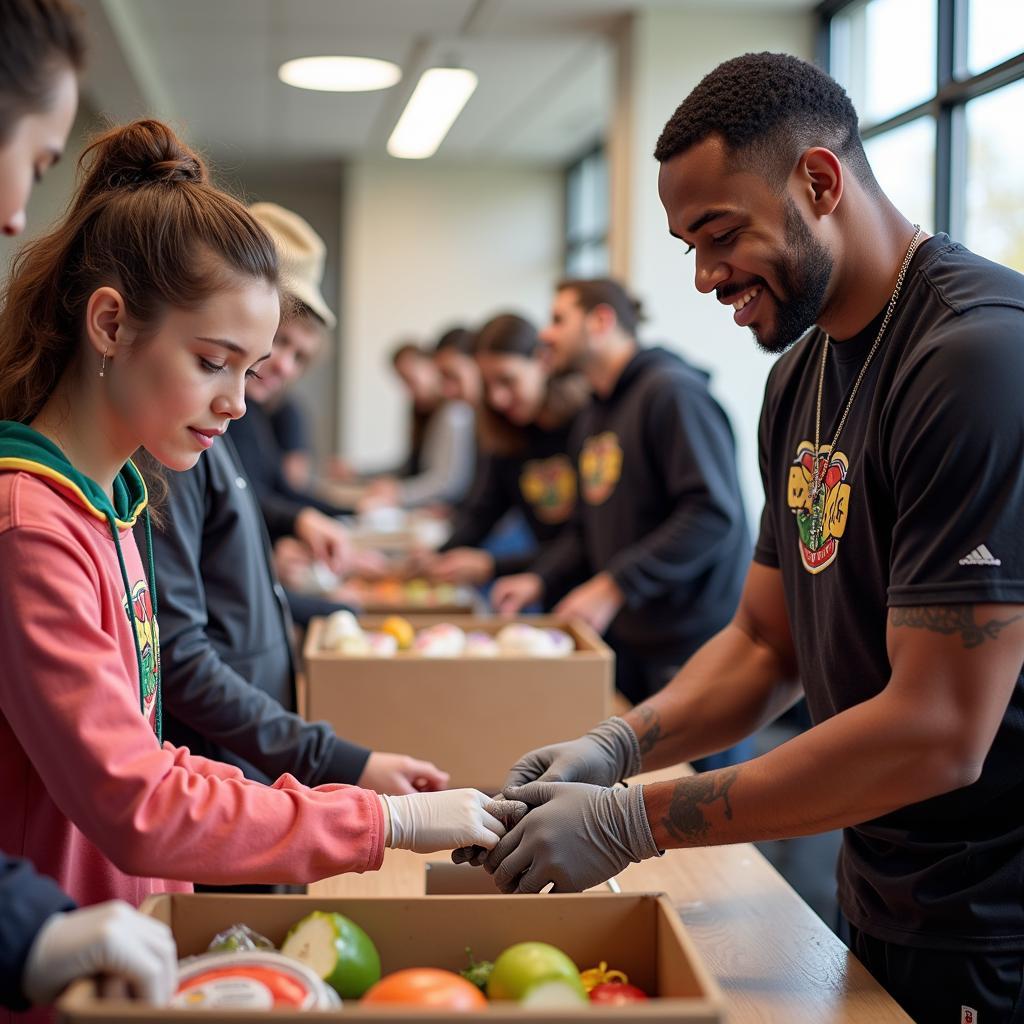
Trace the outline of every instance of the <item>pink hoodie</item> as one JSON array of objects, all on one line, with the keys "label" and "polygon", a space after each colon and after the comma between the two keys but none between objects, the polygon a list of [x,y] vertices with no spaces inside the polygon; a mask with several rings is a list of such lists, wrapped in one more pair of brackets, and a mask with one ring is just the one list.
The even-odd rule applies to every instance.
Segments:
[{"label": "pink hoodie", "polygon": [[[148,695],[145,718],[140,710],[139,671],[115,543],[108,522],[74,483],[45,465],[0,473],[0,812],[0,849],[30,859],[39,871],[52,876],[82,905],[119,897],[135,905],[152,892],[189,890],[191,881],[214,884],[250,882],[304,883],[337,873],[378,869],[384,854],[384,821],[376,794],[351,786],[327,785],[309,789],[286,774],[270,788],[244,779],[237,769],[191,755],[186,749],[158,745],[153,726],[153,694]],[[153,665],[158,642],[141,560],[129,526],[118,530],[140,633],[140,646]]]}]

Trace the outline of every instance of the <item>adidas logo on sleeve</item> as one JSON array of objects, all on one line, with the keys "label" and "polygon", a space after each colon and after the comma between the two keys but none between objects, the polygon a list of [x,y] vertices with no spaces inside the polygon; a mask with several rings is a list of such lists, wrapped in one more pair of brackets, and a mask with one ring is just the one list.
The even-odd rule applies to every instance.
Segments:
[{"label": "adidas logo on sleeve", "polygon": [[981,544],[964,557],[960,559],[958,564],[961,566],[976,565],[983,566],[1001,566],[1001,560],[994,557],[985,544]]}]

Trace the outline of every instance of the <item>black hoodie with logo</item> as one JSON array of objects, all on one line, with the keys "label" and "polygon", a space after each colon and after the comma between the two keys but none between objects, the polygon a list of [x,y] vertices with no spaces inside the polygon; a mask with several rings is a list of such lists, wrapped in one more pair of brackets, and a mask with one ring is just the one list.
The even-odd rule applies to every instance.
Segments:
[{"label": "black hoodie with logo", "polygon": [[751,544],[737,474],[734,437],[728,418],[708,390],[709,375],[662,348],[641,349],[627,365],[608,397],[594,399],[576,421],[571,448],[578,460],[579,500],[573,521],[532,567],[543,579],[546,591],[564,591],[602,571],[609,572],[625,595],[625,604],[609,627],[608,638],[617,649],[665,664],[679,664],[729,621],[737,605],[751,555]]}]

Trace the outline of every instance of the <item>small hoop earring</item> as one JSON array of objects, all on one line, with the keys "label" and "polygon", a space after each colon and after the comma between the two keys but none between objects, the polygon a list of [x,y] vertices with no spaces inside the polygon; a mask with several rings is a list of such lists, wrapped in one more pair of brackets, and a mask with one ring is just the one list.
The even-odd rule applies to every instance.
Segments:
[{"label": "small hoop earring", "polygon": [[107,358],[107,351],[105,348],[103,355],[101,365],[99,372],[99,377],[105,377],[105,369]]}]

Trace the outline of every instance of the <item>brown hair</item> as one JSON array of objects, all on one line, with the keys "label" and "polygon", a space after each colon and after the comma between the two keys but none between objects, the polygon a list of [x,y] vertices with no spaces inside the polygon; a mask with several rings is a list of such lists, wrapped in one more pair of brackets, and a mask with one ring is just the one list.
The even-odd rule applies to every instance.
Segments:
[{"label": "brown hair", "polygon": [[435,353],[451,350],[470,357],[473,353],[474,341],[475,336],[473,332],[463,327],[454,327],[441,334],[434,348]]},{"label": "brown hair", "polygon": [[473,345],[473,354],[478,355],[485,352],[516,355],[528,358],[536,356],[540,343],[536,327],[529,321],[522,317],[511,313],[504,313],[491,318],[476,334]]},{"label": "brown hair", "polygon": [[[492,318],[475,335],[474,354],[490,353],[515,356],[526,359],[537,359],[541,345],[536,328],[531,322],[515,314],[505,313]],[[582,377],[576,374],[565,374],[548,379],[544,401],[538,416],[546,420],[551,429],[562,426],[572,419],[589,399],[589,389]],[[478,433],[481,446],[488,453],[503,457],[512,457],[523,453],[526,445],[525,431],[492,408],[485,399],[478,415]]]},{"label": "brown hair", "polygon": [[556,292],[570,290],[575,293],[583,310],[588,313],[600,305],[608,305],[615,313],[620,326],[630,337],[635,337],[638,326],[644,319],[642,303],[629,294],[623,285],[609,278],[586,279],[571,278],[560,281],[556,286]]},{"label": "brown hair", "polygon": [[100,286],[114,286],[125,300],[128,315],[143,331],[154,328],[167,308],[194,308],[227,285],[233,275],[278,284],[278,266],[273,242],[240,202],[211,185],[203,161],[158,120],[142,120],[102,133],[80,158],[81,182],[66,215],[51,231],[25,247],[15,259],[0,311],[0,419],[31,422],[81,350],[80,334],[88,298]]},{"label": "brown hair", "polygon": [[78,6],[66,0],[3,0],[0,10],[0,146],[7,142],[18,120],[28,114],[46,109],[50,102],[55,73],[64,65],[80,72],[84,63],[85,46],[81,26],[81,12]]}]

